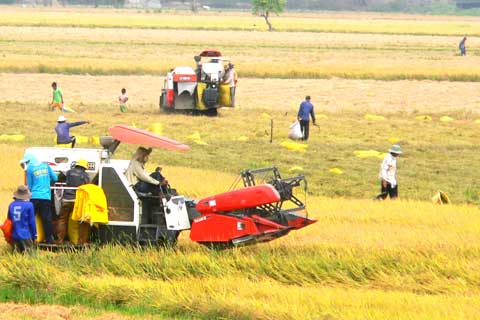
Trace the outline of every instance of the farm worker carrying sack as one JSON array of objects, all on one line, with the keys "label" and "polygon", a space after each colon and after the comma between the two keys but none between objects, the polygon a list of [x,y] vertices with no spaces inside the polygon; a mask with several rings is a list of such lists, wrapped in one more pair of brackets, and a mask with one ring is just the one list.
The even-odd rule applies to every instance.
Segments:
[{"label": "farm worker carrying sack", "polygon": [[74,209],[70,220],[79,222],[80,229],[78,231],[78,236],[71,234],[75,231],[71,222],[72,228],[69,224],[69,237],[71,242],[75,244],[82,244],[88,241],[88,236],[89,228],[85,227],[91,225],[100,223],[104,224],[108,223],[108,211],[106,198],[102,188],[93,184],[86,184],[81,186],[77,189]]},{"label": "farm worker carrying sack", "polygon": [[36,213],[40,215],[45,235],[45,241],[50,244],[54,243],[53,226],[52,222],[51,201],[51,192],[50,185],[58,180],[57,176],[49,165],[39,161],[32,154],[25,154],[24,158],[20,162],[20,164],[25,171],[28,187],[32,194],[31,197],[31,201],[34,207]]},{"label": "farm worker carrying sack", "polygon": [[290,125],[290,129],[288,137],[293,140],[300,140],[304,137],[303,136],[300,124],[298,121],[297,121]]},{"label": "farm worker carrying sack", "polygon": [[312,103],[310,102],[311,98],[308,94],[300,105],[297,117],[300,123],[301,129],[301,130],[303,134],[302,140],[307,141],[309,137],[309,130],[310,118],[311,116],[312,120],[313,125],[316,125],[315,120],[316,122],[314,111],[314,107]]}]

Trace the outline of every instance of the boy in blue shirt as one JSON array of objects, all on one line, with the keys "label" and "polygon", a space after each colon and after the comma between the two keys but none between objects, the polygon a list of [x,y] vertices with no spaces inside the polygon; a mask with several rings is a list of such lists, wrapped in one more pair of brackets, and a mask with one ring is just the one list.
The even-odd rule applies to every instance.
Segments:
[{"label": "boy in blue shirt", "polygon": [[51,192],[50,185],[59,179],[50,166],[45,163],[38,161],[32,154],[25,154],[24,159],[21,160],[21,165],[24,169],[28,186],[31,191],[31,202],[33,203],[35,211],[39,213],[41,218],[43,227],[45,234],[45,239],[47,243],[54,244],[54,238],[51,207]]},{"label": "boy in blue shirt", "polygon": [[33,204],[29,201],[31,194],[26,186],[20,185],[13,194],[14,201],[9,205],[8,214],[8,218],[12,221],[13,227],[12,233],[13,247],[15,251],[23,252],[31,250],[33,243],[37,237],[37,233],[35,221],[35,216]]}]

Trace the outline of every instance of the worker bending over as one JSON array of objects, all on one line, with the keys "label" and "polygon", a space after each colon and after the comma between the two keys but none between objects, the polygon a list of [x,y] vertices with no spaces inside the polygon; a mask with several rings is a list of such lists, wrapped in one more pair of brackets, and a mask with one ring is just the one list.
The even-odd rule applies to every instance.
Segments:
[{"label": "worker bending over", "polygon": [[69,133],[70,128],[81,125],[91,123],[88,121],[81,121],[70,123],[68,123],[66,118],[62,115],[60,115],[57,121],[57,125],[55,129],[57,136],[57,144],[70,144],[71,142],[71,147],[74,148],[75,146],[76,140],[75,136],[70,136],[70,131]]}]

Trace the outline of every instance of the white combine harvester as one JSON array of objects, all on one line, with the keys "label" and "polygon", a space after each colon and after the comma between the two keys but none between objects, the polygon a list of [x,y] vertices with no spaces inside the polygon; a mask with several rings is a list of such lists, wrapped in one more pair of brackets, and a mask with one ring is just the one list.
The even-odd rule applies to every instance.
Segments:
[{"label": "white combine harvester", "polygon": [[216,115],[219,107],[232,107],[229,84],[223,84],[222,81],[225,75],[225,68],[229,61],[217,50],[205,50],[195,57],[197,64],[197,71],[187,66],[180,66],[173,69],[167,73],[161,95],[159,105],[161,110],[166,111],[171,111],[180,110],[209,115]]},{"label": "white combine harvester", "polygon": [[[225,247],[269,241],[287,235],[290,231],[300,229],[317,221],[308,217],[305,204],[299,198],[295,190],[306,192],[306,181],[304,175],[283,179],[276,167],[242,171],[241,176],[244,187],[197,200],[188,199],[168,190],[157,195],[138,193],[127,180],[125,173],[130,160],[119,160],[110,158],[120,143],[126,143],[173,150],[186,151],[190,149],[187,145],[143,130],[122,125],[117,125],[109,128],[109,136],[100,138],[103,149],[41,147],[28,148],[25,152],[48,164],[56,173],[66,173],[79,159],[86,159],[88,163],[86,171],[94,184],[102,188],[106,196],[108,208],[108,223],[99,225],[90,235],[90,242],[107,243],[174,244],[181,230],[190,230],[190,239],[203,245]],[[60,182],[52,188],[60,191],[65,188],[65,184]],[[42,245],[49,248],[56,245]]]}]

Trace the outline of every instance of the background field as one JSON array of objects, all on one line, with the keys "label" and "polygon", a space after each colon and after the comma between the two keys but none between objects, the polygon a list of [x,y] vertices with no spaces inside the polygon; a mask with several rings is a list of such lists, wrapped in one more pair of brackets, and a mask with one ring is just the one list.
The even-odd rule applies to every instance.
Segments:
[{"label": "background field", "polygon": [[[459,36],[438,36],[367,34],[354,33],[284,32],[275,33],[244,31],[232,31],[192,30],[85,28],[5,26],[0,18],[0,48],[2,55],[0,62],[0,71],[9,72],[58,73],[101,75],[117,74],[124,75],[139,74],[162,75],[176,65],[194,65],[193,57],[205,48],[216,47],[237,63],[237,71],[244,77],[267,78],[327,78],[336,77],[358,79],[398,80],[405,79],[419,79],[469,81],[478,81],[480,72],[480,45],[475,37],[468,37],[468,57],[458,57]],[[222,18],[208,17],[214,21]],[[401,22],[410,25],[408,21]]]},{"label": "background field", "polygon": [[[54,126],[59,113],[46,110],[51,97],[50,83],[57,80],[64,93],[66,104],[78,112],[66,115],[70,121],[90,120],[92,124],[72,129],[83,147],[97,147],[87,139],[105,134],[111,125],[121,123],[144,128],[161,127],[162,134],[189,144],[193,148],[187,154],[155,150],[149,167],[160,164],[171,183],[183,194],[197,198],[228,190],[241,169],[278,165],[285,176],[304,173],[309,181],[308,212],[318,223],[272,243],[223,251],[211,251],[190,242],[184,232],[175,250],[107,246],[83,252],[37,253],[29,257],[10,253],[2,238],[0,246],[0,308],[0,312],[27,319],[169,319],[175,317],[181,319],[475,319],[480,311],[479,298],[480,237],[479,154],[477,150],[479,135],[479,41],[480,23],[477,18],[368,14],[286,14],[272,19],[277,33],[266,33],[262,20],[245,13],[194,15],[176,12],[148,13],[131,10],[53,9],[26,9],[1,7],[0,26],[0,167],[5,168],[0,181],[0,205],[5,209],[16,186],[24,180],[18,162],[27,146],[53,146]],[[218,48],[233,60],[240,75],[236,109],[222,109],[218,118],[161,114],[157,106],[164,72],[177,65],[193,65],[193,56],[206,47]],[[379,191],[377,177],[381,158],[357,158],[354,150],[386,151],[393,141],[399,141],[406,154],[399,159],[400,201],[379,203],[371,200]],[[313,128],[305,154],[281,147],[301,100],[307,94],[312,95],[321,129]],[[126,87],[130,97],[128,113],[120,113],[115,102],[121,87]],[[455,205],[433,206],[430,199],[439,189],[447,192]],[[468,57],[457,57],[457,44],[463,34],[468,34]],[[136,147],[122,144],[114,157],[128,159]],[[269,143],[270,118],[274,121],[274,141]],[[25,140],[9,142],[10,135],[24,134]],[[342,175],[329,172],[333,167],[343,170]],[[447,122],[439,121],[445,115],[453,119]],[[372,120],[372,116],[383,116],[384,120]],[[200,145],[191,137],[199,134]],[[417,120],[431,115],[432,121]]]}]

